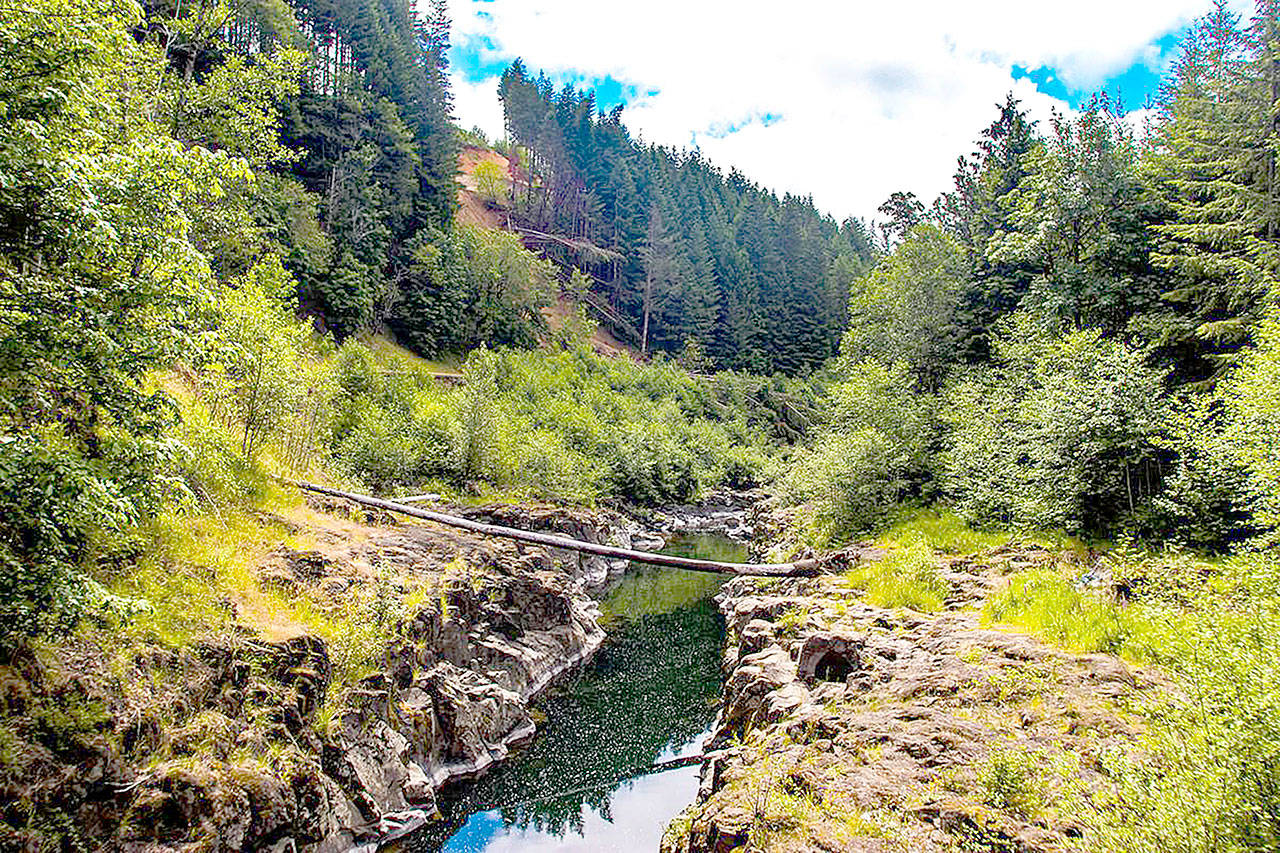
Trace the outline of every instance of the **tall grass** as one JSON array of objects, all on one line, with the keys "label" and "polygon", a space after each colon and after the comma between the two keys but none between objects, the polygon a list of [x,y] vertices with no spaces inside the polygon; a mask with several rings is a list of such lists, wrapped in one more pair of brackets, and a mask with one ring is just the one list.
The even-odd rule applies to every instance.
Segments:
[{"label": "tall grass", "polygon": [[1073,651],[1115,653],[1137,662],[1158,664],[1172,679],[1172,689],[1146,693],[1137,706],[1147,730],[1136,749],[1109,751],[1102,762],[1110,783],[1094,796],[1087,848],[1108,853],[1208,853],[1260,853],[1280,849],[1280,634],[1280,600],[1276,596],[1274,557],[1254,555],[1221,561],[1122,552],[1112,557],[1111,571],[1130,589],[1128,601],[1119,601],[1106,592],[1078,587],[1069,577],[1050,568],[1013,575],[1007,588],[990,599],[983,613],[984,623],[1017,626]]},{"label": "tall grass", "polygon": [[934,612],[942,609],[950,587],[939,573],[934,548],[924,536],[906,537],[890,546],[887,555],[881,560],[859,566],[846,573],[845,582],[850,586],[864,591],[866,601],[875,606],[889,608],[903,607],[922,612]]}]

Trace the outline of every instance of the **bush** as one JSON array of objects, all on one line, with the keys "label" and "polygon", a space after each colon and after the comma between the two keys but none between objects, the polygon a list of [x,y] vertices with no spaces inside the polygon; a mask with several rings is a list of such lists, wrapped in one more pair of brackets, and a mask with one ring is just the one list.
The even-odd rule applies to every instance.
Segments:
[{"label": "bush", "polygon": [[1147,512],[1160,483],[1161,448],[1168,444],[1167,426],[1170,416],[1159,373],[1145,366],[1141,354],[1118,342],[1105,340],[1094,332],[1074,332],[1055,339],[1037,331],[1025,319],[997,342],[996,367],[956,383],[945,396],[942,417],[950,428],[943,463],[942,487],[960,514],[971,522],[1104,533]]},{"label": "bush", "polygon": [[273,255],[255,265],[247,274],[223,289],[216,304],[215,323],[201,377],[201,393],[215,415],[240,433],[240,455],[253,460],[268,441],[289,449],[287,454],[301,463],[310,456],[311,445],[320,438],[334,389],[329,371],[318,364],[326,352],[308,324],[297,321],[280,297],[290,292],[292,281]]},{"label": "bush", "polygon": [[501,167],[494,162],[486,161],[477,165],[473,173],[476,182],[477,194],[485,201],[496,204],[505,193],[507,185],[506,177]]},{"label": "bush", "polygon": [[1171,667],[1180,674],[1185,698],[1154,709],[1143,753],[1132,756],[1111,755],[1106,768],[1115,782],[1108,796],[1102,798],[1092,819],[1096,826],[1092,847],[1110,853],[1260,853],[1280,848],[1280,692],[1276,688],[1280,674],[1280,609],[1271,598],[1252,600],[1244,612],[1208,607],[1170,632],[1162,647]]},{"label": "bush", "polygon": [[1039,756],[1025,749],[1011,748],[994,748],[977,766],[977,778],[985,793],[985,802],[994,808],[1007,810],[1028,817],[1033,816],[1043,802],[1044,796],[1044,783],[1039,774]]},{"label": "bush", "polygon": [[1153,498],[1150,516],[1138,530],[1148,538],[1206,550],[1224,551],[1255,536],[1264,529],[1260,483],[1251,476],[1250,468],[1227,429],[1227,414],[1222,405],[1210,395],[1180,399],[1171,415],[1167,450],[1173,461],[1161,489]]},{"label": "bush", "polygon": [[408,360],[391,361],[355,343],[339,350],[334,380],[339,390],[330,442],[331,454],[348,473],[382,490],[438,478],[467,489],[478,484],[551,497],[587,500],[613,496],[643,503],[686,501],[714,484],[746,485],[757,481],[765,459],[761,432],[747,422],[742,410],[713,402],[689,375],[672,366],[644,366],[601,358],[585,350],[533,352],[475,350],[462,368],[466,382],[458,387],[444,387],[432,379],[425,368]]},{"label": "bush", "polygon": [[931,398],[915,393],[906,364],[889,367],[873,360],[844,367],[842,379],[833,386],[823,407],[823,430],[812,449],[799,452],[795,462],[778,483],[785,499],[810,506],[813,544],[823,544],[867,530],[884,520],[896,506],[909,497],[919,496],[929,477],[927,453],[933,441]]},{"label": "bush", "polygon": [[1274,529],[1280,525],[1280,317],[1274,314],[1260,324],[1256,334],[1257,346],[1245,351],[1240,361],[1217,390],[1214,401],[1223,409],[1220,449],[1228,459],[1248,472],[1250,490],[1256,498],[1256,516],[1266,527]]}]

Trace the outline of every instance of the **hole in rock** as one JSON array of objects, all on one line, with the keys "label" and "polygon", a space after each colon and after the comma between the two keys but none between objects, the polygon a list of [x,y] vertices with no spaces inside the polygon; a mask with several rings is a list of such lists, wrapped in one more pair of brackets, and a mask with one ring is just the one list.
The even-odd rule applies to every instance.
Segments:
[{"label": "hole in rock", "polygon": [[853,670],[852,664],[843,656],[833,651],[829,651],[819,660],[814,669],[814,676],[816,680],[831,682],[844,683]]}]

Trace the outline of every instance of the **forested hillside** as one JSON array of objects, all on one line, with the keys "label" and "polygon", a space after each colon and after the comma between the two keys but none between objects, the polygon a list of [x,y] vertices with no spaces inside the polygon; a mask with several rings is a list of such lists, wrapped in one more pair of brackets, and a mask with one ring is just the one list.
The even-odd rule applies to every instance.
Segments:
[{"label": "forested hillside", "polygon": [[[994,752],[975,766],[977,818],[989,807],[1052,827],[1054,810],[1065,808],[1085,823],[1083,850],[1265,851],[1280,844],[1275,680],[1277,600],[1275,540],[1280,519],[1280,318],[1276,305],[1280,241],[1276,75],[1280,62],[1280,6],[1265,1],[1244,21],[1219,2],[1188,31],[1147,126],[1138,129],[1101,95],[1077,113],[1036,124],[1011,96],[959,164],[953,188],[929,204],[898,192],[880,209],[890,250],[850,290],[849,320],[816,440],[783,469],[777,484],[798,540],[822,547],[881,532],[896,561],[850,579],[875,606],[945,613],[962,591],[947,566],[1005,559],[996,543],[1036,542],[1030,563],[1061,548],[1062,553],[1000,579],[981,608],[982,625],[1024,631],[1072,652],[1112,654],[1139,665],[1157,664],[1176,685],[1135,707],[1144,732],[1140,751],[1094,759],[1076,752],[1068,760],[1103,773],[1105,788],[1076,801],[1077,770],[1039,769]],[[1087,540],[1074,554],[1060,544],[1063,530]],[[1032,709],[1066,694],[1032,689]],[[1027,710],[1008,737],[1026,738]]]},{"label": "forested hillside", "polygon": [[1276,64],[1276,11],[1267,5],[1244,24],[1221,5],[1189,31],[1149,126],[1136,129],[1101,95],[1075,116],[1058,115],[1038,126],[1011,97],[980,137],[974,153],[960,157],[954,187],[927,207],[910,194],[897,193],[880,209],[892,250],[852,287],[840,368],[848,379],[832,392],[831,432],[822,448],[789,476],[796,494],[819,496],[821,523],[843,529],[866,527],[891,504],[908,497],[944,499],[973,522],[1056,527],[1102,535],[1125,531],[1155,540],[1220,548],[1273,526],[1276,496],[1272,454],[1258,437],[1269,418],[1264,377],[1273,361],[1278,232],[1273,89]]},{"label": "forested hillside", "polygon": [[[552,335],[540,311],[562,284],[560,269],[526,249],[516,234],[455,223],[457,147],[444,71],[449,25],[441,2],[420,19],[396,2],[140,6],[128,0],[38,0],[28,11],[0,19],[0,592],[4,642],[65,632],[87,612],[102,614],[119,602],[108,591],[122,579],[102,566],[132,566],[138,555],[165,551],[155,525],[246,511],[269,494],[272,474],[327,476],[382,489],[429,486],[461,495],[502,491],[588,501],[612,497],[648,503],[687,499],[715,484],[757,481],[769,442],[795,439],[805,390],[769,380],[728,376],[701,387],[676,367],[611,364],[586,352],[591,326],[582,316]],[[387,328],[420,353],[448,354],[450,365],[428,364],[387,344]],[[524,357],[483,349],[503,345],[551,350]],[[438,384],[440,372],[457,376],[464,387]]]},{"label": "forested hillside", "polygon": [[557,91],[547,76],[532,78],[518,61],[502,77],[500,88],[510,140],[515,147],[507,201],[519,227],[559,239],[542,241],[546,252],[564,265],[590,274],[592,290],[630,323],[628,331],[642,350],[681,353],[690,347],[719,367],[767,374],[808,372],[834,353],[845,320],[844,305],[851,280],[864,270],[873,253],[871,236],[862,222],[851,219],[841,225],[815,208],[811,199],[787,195],[781,198],[735,171],[725,174],[694,151],[678,151],[637,141],[626,131],[620,107],[602,114],[592,93],[568,86]]}]

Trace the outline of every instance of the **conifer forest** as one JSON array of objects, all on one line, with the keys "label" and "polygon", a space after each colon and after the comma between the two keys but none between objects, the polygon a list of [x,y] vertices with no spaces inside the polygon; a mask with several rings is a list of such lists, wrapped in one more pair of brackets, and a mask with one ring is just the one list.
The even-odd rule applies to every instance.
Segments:
[{"label": "conifer forest", "polygon": [[[929,191],[905,101],[875,163],[847,138],[811,139],[791,157],[817,162],[831,180],[799,195],[767,161],[725,157],[725,138],[775,133],[815,101],[797,90],[787,109],[678,144],[655,118],[659,89],[614,91],[613,70],[575,74],[500,50],[506,0],[0,0],[0,851],[460,851],[539,850],[1257,853],[1280,850],[1280,2],[1208,0],[1158,33],[1143,104],[1104,86],[1067,99],[1019,64],[968,119],[971,141],[940,156],[952,178]],[[827,199],[887,176],[903,188],[864,208]],[[466,128],[477,73],[502,128]],[[723,40],[769,24],[752,10],[725,7]],[[822,2],[769,13],[827,21]],[[904,26],[882,38],[922,50]],[[592,52],[566,37],[565,63]]]}]

